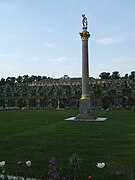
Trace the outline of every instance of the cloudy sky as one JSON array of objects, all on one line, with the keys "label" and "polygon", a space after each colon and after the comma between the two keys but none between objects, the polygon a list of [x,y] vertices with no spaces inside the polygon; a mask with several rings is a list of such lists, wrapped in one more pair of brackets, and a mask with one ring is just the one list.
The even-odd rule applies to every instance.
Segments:
[{"label": "cloudy sky", "polygon": [[65,73],[71,77],[81,77],[81,41],[79,33],[82,31],[82,14],[86,14],[88,21],[88,31],[90,32],[91,36],[89,40],[89,56],[90,76],[97,78],[101,72],[108,72],[119,71],[122,77],[125,74],[135,70],[135,0],[0,0],[0,78],[5,78],[9,76],[12,76],[16,77],[20,75],[42,75],[55,78],[58,77],[62,77]]}]

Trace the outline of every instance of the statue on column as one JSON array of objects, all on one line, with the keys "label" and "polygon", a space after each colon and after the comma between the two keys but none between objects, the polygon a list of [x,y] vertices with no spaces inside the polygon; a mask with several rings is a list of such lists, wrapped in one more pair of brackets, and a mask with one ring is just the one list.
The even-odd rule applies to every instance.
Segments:
[{"label": "statue on column", "polygon": [[82,14],[83,20],[82,18],[83,29],[87,29],[88,24],[87,20],[87,16],[86,18],[85,14]]}]

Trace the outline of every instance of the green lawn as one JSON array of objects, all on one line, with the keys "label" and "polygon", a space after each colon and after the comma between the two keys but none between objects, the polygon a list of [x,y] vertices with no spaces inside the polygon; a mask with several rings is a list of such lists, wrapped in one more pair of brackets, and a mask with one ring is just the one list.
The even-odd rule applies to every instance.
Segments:
[{"label": "green lawn", "polygon": [[[118,110],[98,111],[94,111],[94,114],[99,117],[105,117],[110,118],[106,121],[102,122],[82,122],[64,121],[65,118],[77,115],[78,111],[74,110],[59,111],[57,110],[17,110],[13,111],[0,111],[0,161],[6,161],[6,171],[10,174],[16,174],[19,169],[16,163],[18,161],[23,161],[32,160],[32,167],[30,168],[22,167],[21,174],[24,169],[28,176],[36,176],[40,177],[43,170],[46,175],[48,171],[48,162],[51,157],[55,157],[59,160],[59,165],[62,169],[63,173],[69,176],[72,174],[72,168],[69,163],[69,157],[75,153],[80,157],[81,161],[79,175],[81,180],[86,180],[89,175],[93,176],[93,180],[113,180],[117,179],[128,180],[135,180],[135,112],[128,110]],[[102,169],[98,169],[95,164],[99,162],[105,162],[106,166]],[[120,170],[124,172],[124,176],[120,177],[116,176],[116,172]]]}]

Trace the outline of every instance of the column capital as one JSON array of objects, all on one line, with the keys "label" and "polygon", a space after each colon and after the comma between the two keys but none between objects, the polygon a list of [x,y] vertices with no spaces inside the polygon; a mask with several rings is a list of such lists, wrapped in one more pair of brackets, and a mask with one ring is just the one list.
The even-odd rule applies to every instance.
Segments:
[{"label": "column capital", "polygon": [[84,31],[80,33],[81,39],[83,40],[87,40],[87,42],[90,36],[90,33],[88,31]]}]

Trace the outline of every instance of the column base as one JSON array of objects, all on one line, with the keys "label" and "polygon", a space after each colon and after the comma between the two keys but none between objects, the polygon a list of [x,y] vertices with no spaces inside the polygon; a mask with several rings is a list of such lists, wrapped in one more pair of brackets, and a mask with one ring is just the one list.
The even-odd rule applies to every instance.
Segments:
[{"label": "column base", "polygon": [[74,120],[77,121],[95,121],[97,119],[93,116],[95,115],[83,114],[78,114]]},{"label": "column base", "polygon": [[89,99],[80,99],[79,106],[79,114],[76,116],[75,120],[78,121],[92,121],[96,120],[96,118],[92,113],[91,100]]}]

